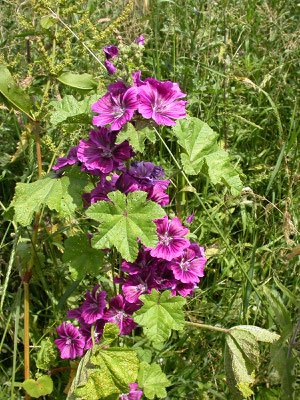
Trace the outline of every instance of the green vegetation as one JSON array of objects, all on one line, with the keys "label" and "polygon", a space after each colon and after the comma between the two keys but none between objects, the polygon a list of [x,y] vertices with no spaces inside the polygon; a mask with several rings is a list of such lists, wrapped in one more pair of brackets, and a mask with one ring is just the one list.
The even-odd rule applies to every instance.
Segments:
[{"label": "green vegetation", "polygon": [[[138,328],[134,336],[118,337],[117,342],[123,349],[124,365],[128,357],[135,366],[138,353],[141,369],[131,372],[150,399],[156,395],[168,399],[235,399],[243,393],[245,398],[261,400],[295,399],[300,390],[296,360],[299,350],[299,221],[299,107],[297,101],[297,82],[299,78],[299,11],[294,0],[224,0],[220,1],[168,0],[144,0],[111,2],[62,0],[2,0],[0,10],[0,143],[1,207],[3,214],[1,225],[0,321],[0,399],[25,399],[23,343],[25,339],[23,298],[30,278],[30,379],[26,381],[32,392],[54,400],[66,399],[78,362],[54,358],[53,340],[57,338],[56,328],[65,318],[66,310],[78,307],[87,289],[100,283],[109,294],[117,293],[111,269],[98,258],[99,265],[95,265],[99,250],[89,248],[83,229],[92,223],[84,215],[78,190],[89,184],[76,168],[60,180],[54,179],[51,170],[58,157],[64,156],[92,128],[90,105],[106,93],[107,74],[96,59],[104,62],[103,47],[109,44],[128,46],[117,61],[124,66],[123,76],[141,68],[142,76],[178,82],[188,101],[188,118],[179,122],[173,130],[165,126],[157,130],[155,137],[142,126],[122,133],[140,153],[137,157],[162,166],[171,182],[168,189],[171,202],[165,209],[167,213],[185,220],[191,213],[195,213],[189,236],[205,247],[208,258],[204,274],[193,297],[188,297],[184,310],[186,325],[182,331],[181,309],[177,309],[177,320],[171,316],[163,344],[151,344]],[[144,232],[127,231],[122,240],[113,222],[104,216],[106,208],[114,209],[114,203],[96,203],[87,212],[95,221],[106,221],[92,240],[108,247],[114,246],[133,261],[137,252],[130,253],[128,242],[137,237],[153,242],[152,209],[161,207],[148,202],[148,215],[142,197],[134,193],[136,207],[145,213]],[[194,144],[184,137],[185,129],[192,129],[204,137],[194,154]],[[146,39],[143,56],[134,54],[133,42],[142,33]],[[89,259],[85,271],[80,270],[83,254],[75,248],[79,242],[86,246]],[[94,356],[95,365],[102,366],[109,351],[121,351],[118,346]],[[124,391],[133,377],[124,369],[119,385]],[[110,396],[109,388],[102,394],[90,379],[91,396]],[[125,199],[116,199],[116,192],[109,196],[123,203],[116,218],[124,222]],[[111,379],[117,387],[115,378],[104,374],[102,369],[91,376],[96,380]],[[36,156],[35,144],[40,137],[42,166]],[[21,275],[25,264],[33,276]],[[105,229],[110,233],[109,239],[100,237]],[[138,311],[140,321],[146,314],[143,308]],[[54,384],[52,388],[45,374],[50,374]],[[82,359],[77,369],[89,361]],[[198,162],[191,166],[196,154]],[[51,354],[42,351],[48,347]]]}]

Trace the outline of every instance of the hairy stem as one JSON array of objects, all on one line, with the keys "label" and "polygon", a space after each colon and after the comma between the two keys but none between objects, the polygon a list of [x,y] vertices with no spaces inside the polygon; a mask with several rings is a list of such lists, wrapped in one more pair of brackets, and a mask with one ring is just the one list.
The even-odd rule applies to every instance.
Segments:
[{"label": "hairy stem", "polygon": [[218,327],[210,325],[197,323],[186,321],[185,320],[185,324],[196,327],[204,329],[207,329],[221,332],[229,334],[228,333],[230,332],[229,329],[223,328]]}]

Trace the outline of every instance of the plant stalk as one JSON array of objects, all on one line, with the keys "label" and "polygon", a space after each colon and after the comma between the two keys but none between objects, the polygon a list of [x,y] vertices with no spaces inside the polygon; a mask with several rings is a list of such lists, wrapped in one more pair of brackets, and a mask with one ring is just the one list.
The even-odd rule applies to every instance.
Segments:
[{"label": "plant stalk", "polygon": [[223,328],[218,327],[210,325],[197,323],[186,321],[185,320],[185,324],[196,327],[198,327],[203,329],[207,329],[217,331],[228,334],[230,332],[229,329]]}]

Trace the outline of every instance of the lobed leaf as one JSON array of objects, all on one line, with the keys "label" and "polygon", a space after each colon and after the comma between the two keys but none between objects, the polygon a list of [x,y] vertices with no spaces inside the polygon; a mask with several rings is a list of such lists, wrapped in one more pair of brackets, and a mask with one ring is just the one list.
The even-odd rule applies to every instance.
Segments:
[{"label": "lobed leaf", "polygon": [[94,354],[90,356],[90,364],[85,364],[85,375],[87,379],[83,387],[80,383],[74,391],[75,395],[86,400],[96,400],[110,396],[114,394],[120,394],[128,391],[129,383],[136,382],[139,364],[136,351],[126,348],[118,348],[112,347],[110,348],[97,350]]},{"label": "lobed leaf", "polygon": [[148,139],[153,143],[155,143],[156,139],[154,131],[146,127],[140,130],[136,130],[134,126],[132,124],[128,123],[126,125],[118,135],[116,143],[119,144],[126,140],[128,140],[128,141],[134,150],[140,152],[144,152],[145,148],[145,140]]},{"label": "lobed leaf", "polygon": [[29,379],[25,380],[22,384],[23,387],[26,391],[31,397],[36,398],[43,396],[45,396],[52,393],[53,389],[53,382],[50,376],[46,375],[42,375],[44,376],[39,377],[36,382],[34,379]]},{"label": "lobed leaf", "polygon": [[95,234],[92,240],[93,246],[98,249],[103,249],[109,247],[115,246],[123,258],[132,262],[137,258],[138,252],[138,238],[140,238],[141,243],[149,247],[155,247],[158,241],[156,230],[156,226],[152,219],[164,217],[165,213],[161,206],[154,202],[150,201],[146,201],[147,192],[138,191],[131,193],[127,196],[119,191],[108,193],[108,197],[112,202],[102,201],[95,203],[89,208],[86,214],[91,218],[101,223],[98,228],[99,232]]},{"label": "lobed leaf", "polygon": [[162,371],[160,366],[156,364],[149,364],[143,360],[140,364],[138,375],[138,386],[142,389],[144,394],[147,398],[152,399],[156,396],[159,398],[164,398],[167,396],[166,387],[170,386],[170,382]]},{"label": "lobed leaf", "polygon": [[103,261],[104,253],[98,250],[91,247],[89,239],[86,234],[79,234],[81,235],[71,237],[65,240],[64,244],[65,250],[63,256],[63,261],[69,265],[71,273],[73,279],[81,279],[88,273],[93,276],[97,276],[103,265]]},{"label": "lobed leaf", "polygon": [[139,299],[145,304],[139,310],[134,313],[133,317],[135,322],[142,326],[145,334],[152,342],[161,343],[167,340],[172,329],[177,330],[182,330],[184,326],[184,314],[182,308],[186,301],[182,296],[175,296],[171,297],[171,292],[167,290],[161,294],[157,290],[152,289],[151,294],[140,295]]},{"label": "lobed leaf", "polygon": [[61,217],[71,216],[77,208],[82,207],[82,194],[88,182],[87,176],[81,172],[77,166],[73,166],[69,173],[60,178],[52,172],[43,178],[31,183],[17,183],[15,195],[11,205],[14,209],[15,215],[15,221],[24,226],[30,225],[32,221],[34,213],[38,211],[42,206],[46,205],[52,210],[56,210]]},{"label": "lobed leaf", "polygon": [[184,148],[185,152],[180,155],[184,170],[188,174],[197,176],[201,171],[207,173],[213,184],[224,183],[229,187],[233,195],[238,195],[242,189],[242,184],[239,175],[231,165],[228,152],[220,148],[217,142],[218,135],[204,122],[197,118],[193,117],[177,121],[176,125],[173,129],[178,139],[178,143]]},{"label": "lobed leaf", "polygon": [[58,101],[53,101],[49,103],[55,108],[55,111],[51,112],[50,121],[52,125],[57,126],[63,123],[77,123],[90,124],[92,116],[91,105],[99,99],[99,95],[86,96],[83,101],[78,101],[71,95],[66,95],[62,100]]}]

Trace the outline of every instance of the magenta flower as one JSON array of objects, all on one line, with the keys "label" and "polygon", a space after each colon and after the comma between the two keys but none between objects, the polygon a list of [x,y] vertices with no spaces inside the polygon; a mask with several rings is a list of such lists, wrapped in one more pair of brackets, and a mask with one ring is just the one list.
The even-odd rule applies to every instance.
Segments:
[{"label": "magenta flower", "polygon": [[191,245],[190,247],[184,250],[182,255],[176,259],[171,261],[168,266],[173,272],[175,278],[183,283],[192,283],[194,284],[199,282],[199,277],[204,277],[204,267],[207,261],[205,257],[198,258],[195,251],[193,249]]},{"label": "magenta flower", "polygon": [[116,72],[117,68],[115,67],[113,63],[108,60],[105,60],[105,66],[109,74],[112,75]]},{"label": "magenta flower", "polygon": [[130,392],[127,394],[123,394],[125,393],[120,394],[119,400],[140,400],[141,397],[143,393],[143,391],[139,390],[135,390],[138,388],[138,384],[136,383],[129,384],[129,386]]},{"label": "magenta flower", "polygon": [[[93,342],[91,334],[92,332],[92,328],[93,324],[91,325],[83,323],[81,323],[80,334],[81,332],[82,336],[85,340],[85,350],[87,350],[93,347]],[[103,334],[103,331],[106,320],[102,319],[100,319],[95,322],[94,329],[94,337],[95,343],[99,342],[99,341]]]},{"label": "magenta flower", "polygon": [[110,201],[107,195],[109,193],[116,190],[115,184],[119,177],[117,174],[113,174],[110,181],[107,180],[106,177],[98,182],[97,187],[93,189],[90,193],[84,193],[82,196],[84,201],[84,205],[86,208],[92,204],[93,204],[98,201],[104,200],[106,201]]},{"label": "magenta flower", "polygon": [[184,297],[187,297],[188,295],[192,295],[194,290],[196,286],[197,285],[189,283],[191,284],[178,283],[174,289],[172,291],[172,295],[176,295],[176,292],[178,292],[178,294]]},{"label": "magenta flower", "polygon": [[179,219],[176,217],[169,222],[168,216],[162,217],[164,218],[154,220],[157,226],[157,231],[159,238],[159,242],[156,248],[152,249],[150,253],[152,256],[169,261],[182,255],[183,250],[190,246],[190,241],[182,237],[188,233],[188,229],[182,226]]},{"label": "magenta flower", "polygon": [[90,139],[86,140],[80,140],[80,141],[77,153],[79,159],[88,170],[99,170],[103,173],[108,174],[118,168],[122,162],[131,157],[131,147],[126,140],[118,145],[115,144],[117,133],[110,132],[107,128],[102,128],[98,130],[92,130],[90,133]]},{"label": "magenta flower", "polygon": [[109,322],[114,323],[119,326],[120,330],[119,334],[123,335],[127,335],[131,333],[131,331],[137,327],[137,325],[129,315],[131,315],[141,307],[139,305],[130,303],[126,301],[123,294],[120,294],[110,300],[109,305],[109,309],[105,313],[103,317],[105,319]]},{"label": "magenta flower", "polygon": [[145,84],[145,82],[141,80],[141,72],[140,70],[136,72],[132,72],[132,77],[134,85],[135,86],[139,87],[140,86]]},{"label": "magenta flower", "polygon": [[144,45],[144,40],[146,39],[142,36],[144,35],[140,35],[135,41],[135,43],[140,45]]},{"label": "magenta flower", "polygon": [[138,107],[138,111],[144,118],[148,119],[152,118],[158,125],[165,125],[169,126],[177,124],[173,119],[181,119],[186,117],[186,113],[185,106],[188,102],[178,99],[187,96],[180,89],[178,84],[169,81],[161,82],[151,78],[147,78],[144,85],[139,86],[139,95],[140,103]]},{"label": "magenta flower", "polygon": [[[150,284],[149,279],[143,277],[139,275],[132,275],[127,278],[125,284],[123,284],[122,289],[125,295],[126,300],[130,303],[137,303],[139,300],[139,296],[142,294],[151,292],[151,289],[149,289]],[[116,278],[114,282],[117,282]]]},{"label": "magenta flower", "polygon": [[107,59],[112,59],[117,56],[118,56],[118,47],[116,46],[110,45],[105,47],[104,46],[104,50],[103,48],[106,58]]},{"label": "magenta flower", "polygon": [[82,357],[85,344],[84,338],[80,337],[80,331],[70,323],[66,324],[64,321],[61,325],[57,327],[57,331],[59,335],[63,339],[56,339],[55,342],[58,348],[61,352],[61,358],[64,359],[72,358],[73,360],[77,355]]},{"label": "magenta flower", "polygon": [[189,215],[186,220],[187,223],[192,223],[192,222],[194,218],[194,213],[193,213]]},{"label": "magenta flower", "polygon": [[56,165],[51,168],[56,171],[66,166],[67,165],[72,165],[79,161],[77,157],[77,154],[78,146],[74,147],[72,147],[67,156],[68,157],[64,157],[58,158],[57,164]]},{"label": "magenta flower", "polygon": [[100,285],[93,288],[92,294],[87,290],[86,300],[84,302],[81,307],[82,311],[81,315],[83,319],[86,324],[92,324],[96,321],[102,318],[105,311],[106,305],[106,300],[105,302],[106,295],[106,291],[101,291],[97,293],[98,288],[99,289]]},{"label": "magenta flower", "polygon": [[118,82],[107,89],[111,90],[98,101],[91,106],[92,111],[101,114],[93,117],[93,124],[99,127],[104,125],[111,124],[111,130],[115,131],[121,129],[123,124],[132,119],[134,112],[138,107],[139,104],[138,99],[138,87],[131,87],[127,88],[123,83]]}]

